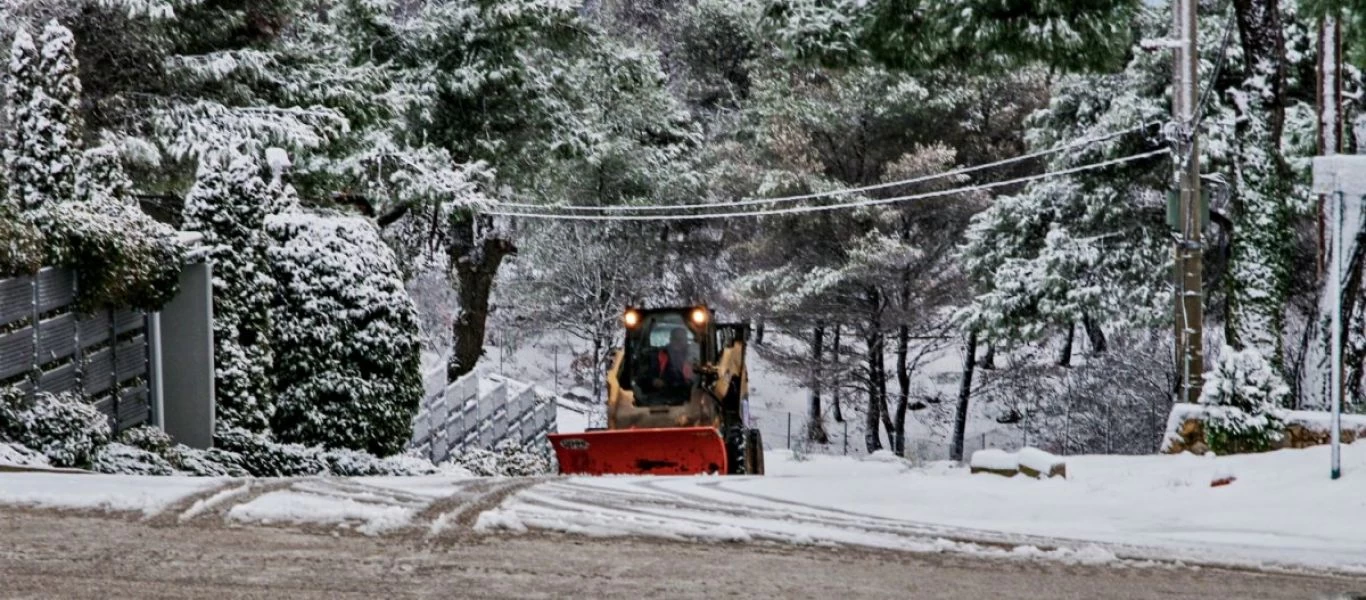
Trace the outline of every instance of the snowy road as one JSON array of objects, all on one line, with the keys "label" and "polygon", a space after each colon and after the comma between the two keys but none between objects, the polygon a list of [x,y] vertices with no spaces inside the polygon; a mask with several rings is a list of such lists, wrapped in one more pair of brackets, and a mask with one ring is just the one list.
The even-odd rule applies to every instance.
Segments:
[{"label": "snowy road", "polygon": [[[867,595],[884,595],[886,582],[936,581],[933,573],[917,580],[878,571],[896,564],[914,573],[949,566],[973,571],[982,595],[1020,577],[1064,597],[1161,597],[1155,583],[1170,575],[1197,589],[1208,582],[1261,581],[1252,597],[1316,597],[1308,591],[1366,592],[1366,521],[1357,518],[1366,507],[1366,444],[1344,448],[1347,476],[1332,483],[1322,471],[1325,448],[1220,458],[1187,456],[1071,457],[1068,478],[1042,481],[973,474],[942,462],[916,467],[894,458],[795,457],[774,451],[766,477],[640,477],[487,479],[456,476],[264,479],[110,476],[62,473],[0,473],[0,511],[9,529],[0,532],[0,574],[25,573],[31,583],[68,568],[42,542],[49,538],[75,555],[134,564],[143,550],[183,569],[233,576],[234,568],[251,573],[250,538],[303,553],[293,568],[288,557],[263,566],[259,578],[274,588],[293,574],[312,577],[320,559],[334,550],[364,563],[372,553],[406,579],[405,563],[432,582],[477,581],[485,575],[448,566],[478,548],[492,548],[530,581],[567,576],[556,557],[572,556],[587,578],[580,589],[634,573],[631,585],[649,586],[648,572],[661,578],[656,591],[679,592],[700,573],[733,564],[781,592],[793,580],[814,591],[833,580],[856,583],[856,573],[878,578]],[[215,558],[224,535],[240,536],[243,554]],[[731,578],[716,576],[717,590],[741,591],[742,571]],[[852,557],[859,566],[848,573],[819,565]],[[97,578],[117,590],[120,575],[102,566]],[[800,575],[777,574],[767,560],[806,570]],[[369,590],[347,570],[343,589]],[[184,546],[184,556],[158,554],[161,546]],[[1211,488],[1215,479],[1233,479],[1233,484]],[[676,554],[681,562],[659,562]]]},{"label": "snowy road", "polygon": [[1347,598],[1347,594],[1366,592],[1366,581],[1320,576],[1299,576],[1167,567],[1116,567],[1050,562],[990,560],[967,554],[932,554],[784,545],[688,544],[638,538],[595,539],[560,535],[477,536],[458,523],[436,539],[417,534],[375,536],[347,535],[282,527],[242,526],[214,518],[165,519],[10,509],[0,511],[0,573],[4,573],[0,598],[162,598],[218,600],[242,598],[288,598],[327,600],[358,598],[633,598],[650,597],[687,598],[744,597],[773,598],[933,598],[1168,599],[1173,597],[1298,599]]}]

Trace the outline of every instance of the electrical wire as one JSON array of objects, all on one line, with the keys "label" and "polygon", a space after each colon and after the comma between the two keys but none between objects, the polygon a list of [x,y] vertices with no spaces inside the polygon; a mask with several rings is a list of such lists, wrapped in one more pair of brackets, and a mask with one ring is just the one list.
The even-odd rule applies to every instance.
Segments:
[{"label": "electrical wire", "polygon": [[1218,57],[1209,83],[1203,91],[1202,96],[1193,114],[1192,130],[1197,129],[1205,116],[1204,110],[1221,73],[1225,61],[1235,18],[1230,4],[1230,8],[1226,10],[1226,20]]},{"label": "electrical wire", "polygon": [[748,198],[735,202],[699,204],[658,205],[568,206],[553,206],[523,203],[492,203],[496,207],[514,209],[529,209],[596,212],[632,212],[669,211],[694,208],[737,207],[780,203],[839,196],[926,182],[988,169],[1033,159],[1070,149],[1090,145],[1164,124],[1156,120],[1136,126],[1093,137],[1075,140],[1046,149],[1006,159],[913,178],[858,187],[795,195],[766,198]]},{"label": "electrical wire", "polygon": [[[964,187],[882,199],[867,199],[858,201],[824,205],[810,205],[767,210],[651,215],[625,215],[605,214],[595,215],[487,210],[481,211],[483,215],[553,220],[590,221],[672,221],[738,218],[810,213],[890,204],[928,198],[939,197],[984,190],[1092,170],[1135,161],[1170,153],[1167,148],[1156,150],[1090,164],[1003,181],[980,184]],[[730,204],[696,205],[713,208],[730,208]]]}]

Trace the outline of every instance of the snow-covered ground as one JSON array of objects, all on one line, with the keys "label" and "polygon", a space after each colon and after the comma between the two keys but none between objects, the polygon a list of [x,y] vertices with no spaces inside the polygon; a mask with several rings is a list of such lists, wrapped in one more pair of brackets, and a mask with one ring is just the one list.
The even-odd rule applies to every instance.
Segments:
[{"label": "snow-covered ground", "polygon": [[[140,512],[148,516],[179,510],[180,520],[214,517],[241,524],[330,526],[376,536],[407,529],[436,535],[449,528],[468,526],[489,533],[547,530],[598,536],[632,535],[691,540],[768,541],[801,544],[862,546],[922,552],[958,552],[1082,562],[1159,560],[1276,568],[1314,568],[1366,573],[1366,443],[1343,447],[1344,477],[1329,480],[1327,447],[1228,457],[1166,456],[1084,456],[1067,458],[1068,479],[1043,480],[978,474],[945,462],[916,467],[885,454],[862,458],[815,455],[800,461],[787,451],[770,451],[767,477],[633,477],[522,479],[439,477],[308,478],[295,480],[207,479],[43,473],[0,473],[0,505]],[[1212,488],[1213,481],[1230,477],[1233,483]]]}]

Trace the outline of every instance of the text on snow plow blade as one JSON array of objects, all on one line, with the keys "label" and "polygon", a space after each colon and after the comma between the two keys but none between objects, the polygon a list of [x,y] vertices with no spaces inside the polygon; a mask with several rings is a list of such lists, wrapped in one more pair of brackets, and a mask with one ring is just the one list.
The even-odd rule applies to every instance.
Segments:
[{"label": "text on snow plow blade", "polygon": [[563,474],[763,474],[762,443],[757,429],[747,427],[748,380],[745,364],[745,325],[713,324],[711,309],[701,306],[627,310],[623,318],[625,340],[622,348],[616,351],[607,376],[607,429],[579,433],[562,433],[549,436]]}]

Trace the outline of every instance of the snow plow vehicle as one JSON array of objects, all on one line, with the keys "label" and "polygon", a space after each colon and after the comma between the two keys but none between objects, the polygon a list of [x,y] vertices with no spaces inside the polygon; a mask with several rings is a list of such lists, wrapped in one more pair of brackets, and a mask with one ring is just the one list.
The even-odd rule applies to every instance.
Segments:
[{"label": "snow plow vehicle", "polygon": [[622,317],[626,341],[615,353],[607,377],[607,428],[582,432],[549,435],[562,474],[654,474],[661,475],[712,474],[763,474],[763,444],[758,430],[748,427],[748,378],[745,363],[747,324],[714,324],[712,310],[704,306],[647,309],[627,308]]}]

